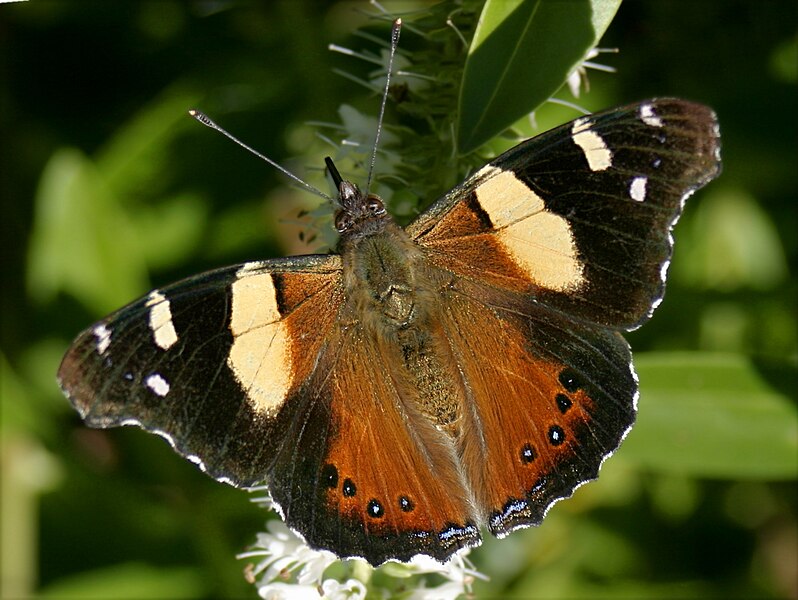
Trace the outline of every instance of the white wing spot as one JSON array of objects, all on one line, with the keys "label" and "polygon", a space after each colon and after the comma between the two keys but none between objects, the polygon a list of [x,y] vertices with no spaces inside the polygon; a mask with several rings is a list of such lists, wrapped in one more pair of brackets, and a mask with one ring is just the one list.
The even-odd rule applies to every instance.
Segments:
[{"label": "white wing spot", "polygon": [[146,306],[150,307],[149,318],[149,323],[156,345],[162,349],[167,350],[178,341],[178,336],[173,324],[170,303],[168,299],[158,290],[153,290],[150,294],[146,303]]},{"label": "white wing spot", "polygon": [[644,202],[646,195],[647,177],[643,176],[638,176],[633,179],[630,185],[629,192],[632,199],[638,202]]},{"label": "white wing spot", "polygon": [[252,261],[243,264],[237,272],[238,278],[251,274],[260,270],[264,267],[264,261]]},{"label": "white wing spot", "polygon": [[97,341],[96,345],[96,349],[99,354],[103,355],[110,345],[112,331],[106,327],[105,324],[100,324],[93,329],[93,333]]},{"label": "white wing spot", "polygon": [[150,375],[146,378],[145,383],[155,394],[161,397],[165,397],[170,391],[170,385],[167,380],[163,378],[160,374],[156,373]]},{"label": "white wing spot", "polygon": [[642,104],[639,109],[639,115],[641,120],[646,124],[653,127],[663,127],[664,124],[661,118],[656,114],[652,105],[650,104]]},{"label": "white wing spot", "polygon": [[574,121],[572,128],[572,139],[583,151],[589,167],[593,171],[602,171],[607,169],[612,166],[612,153],[600,135],[590,129],[591,124],[588,118],[581,118]]}]

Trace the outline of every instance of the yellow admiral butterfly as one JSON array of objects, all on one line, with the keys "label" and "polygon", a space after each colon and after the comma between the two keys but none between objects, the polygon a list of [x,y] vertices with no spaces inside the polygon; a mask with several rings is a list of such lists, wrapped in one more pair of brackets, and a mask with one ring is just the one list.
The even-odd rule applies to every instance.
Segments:
[{"label": "yellow admiral butterfly", "polygon": [[58,374],[61,387],[90,427],[136,425],[165,437],[177,451],[215,478],[238,487],[266,483],[286,522],[314,548],[328,549],[342,557],[361,556],[373,564],[425,554],[444,561],[461,548],[479,545],[481,528],[500,538],[518,528],[540,523],[551,505],[597,475],[601,462],[615,450],[634,422],[638,390],[628,345],[619,332],[641,326],[661,300],[672,245],[671,230],[688,195],[715,177],[720,169],[718,125],[710,108],[678,99],[652,99],[579,119],[518,145],[484,167],[432,205],[404,230],[393,221],[381,200],[342,178],[329,158],[327,164],[338,191],[335,226],[341,235],[337,253],[258,261],[216,270],[155,290],[83,331],[65,355]]}]

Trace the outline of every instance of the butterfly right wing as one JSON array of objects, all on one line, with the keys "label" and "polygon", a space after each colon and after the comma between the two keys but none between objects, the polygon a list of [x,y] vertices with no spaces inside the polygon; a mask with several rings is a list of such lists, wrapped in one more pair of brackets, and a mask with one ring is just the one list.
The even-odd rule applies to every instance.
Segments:
[{"label": "butterfly right wing", "polygon": [[617,448],[634,421],[638,391],[629,348],[617,331],[635,328],[648,319],[662,298],[666,271],[672,248],[671,230],[688,195],[718,175],[720,168],[718,124],[710,108],[679,99],[652,99],[581,118],[520,144],[484,167],[436,203],[406,229],[422,248],[431,265],[441,270],[440,300],[446,331],[466,392],[460,456],[488,529],[500,538],[516,528],[539,523],[554,502],[570,495],[579,484],[596,477],[602,461]]},{"label": "butterfly right wing", "polygon": [[339,255],[298,257],[249,263],[208,272],[157,290],[105,318],[79,335],[64,357],[57,376],[62,389],[88,425],[102,428],[133,424],[165,437],[180,454],[199,464],[209,475],[234,485],[249,486],[263,481],[288,429],[287,422],[295,416],[289,400],[314,370],[338,315],[343,298]]}]

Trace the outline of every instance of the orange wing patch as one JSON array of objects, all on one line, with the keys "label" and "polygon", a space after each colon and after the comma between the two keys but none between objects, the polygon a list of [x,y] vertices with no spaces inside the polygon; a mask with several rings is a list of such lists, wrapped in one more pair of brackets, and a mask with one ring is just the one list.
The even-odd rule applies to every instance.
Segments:
[{"label": "orange wing patch", "polygon": [[[447,331],[470,397],[466,402],[473,410],[466,411],[459,452],[483,518],[492,533],[501,536],[518,527],[539,523],[550,505],[557,499],[568,496],[582,481],[595,478],[602,459],[616,447],[634,419],[633,401],[635,382],[628,365],[628,351],[621,339],[613,334],[584,329],[574,323],[558,323],[549,315],[539,319],[528,309],[513,308],[511,303],[501,309],[465,295],[452,295],[446,318]],[[613,390],[584,377],[580,366],[592,363],[618,378],[623,389]],[[555,333],[562,337],[569,356],[557,357],[546,351],[545,339]],[[470,294],[481,293],[475,285]]]},{"label": "orange wing patch", "polygon": [[461,546],[478,544],[474,511],[466,493],[462,476],[457,467],[452,440],[433,427],[418,411],[412,399],[403,397],[397,382],[396,365],[385,361],[376,345],[354,333],[337,360],[329,381],[333,426],[322,468],[323,479],[328,487],[326,494],[328,510],[363,528],[366,536],[395,537],[411,534],[421,539],[429,538],[425,545],[446,549],[446,556]]}]

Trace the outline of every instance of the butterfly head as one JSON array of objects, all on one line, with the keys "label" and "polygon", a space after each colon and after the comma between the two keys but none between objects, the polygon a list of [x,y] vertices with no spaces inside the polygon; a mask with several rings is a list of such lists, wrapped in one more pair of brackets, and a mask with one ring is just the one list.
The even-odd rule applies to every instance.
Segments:
[{"label": "butterfly head", "polygon": [[338,207],[334,221],[336,229],[340,234],[355,237],[364,237],[384,229],[384,223],[389,217],[383,202],[379,197],[373,194],[364,195],[356,185],[347,181],[342,181],[339,186]]},{"label": "butterfly head", "polygon": [[328,156],[325,160],[329,172],[338,189],[337,208],[334,219],[335,229],[343,236],[354,238],[366,237],[382,231],[390,218],[382,200],[374,194],[364,194],[355,184],[343,179],[331,159]]}]

